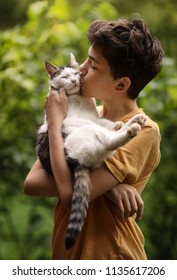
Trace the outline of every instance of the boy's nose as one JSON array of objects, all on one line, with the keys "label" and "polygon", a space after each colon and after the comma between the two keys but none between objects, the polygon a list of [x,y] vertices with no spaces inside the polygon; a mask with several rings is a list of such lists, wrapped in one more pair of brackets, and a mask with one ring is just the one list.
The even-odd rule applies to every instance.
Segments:
[{"label": "boy's nose", "polygon": [[84,68],[84,63],[79,66],[79,71],[81,75],[86,75],[87,73],[87,71],[85,67]]},{"label": "boy's nose", "polygon": [[84,71],[80,71],[80,75],[84,75],[84,77],[87,73],[87,71],[85,69]]}]

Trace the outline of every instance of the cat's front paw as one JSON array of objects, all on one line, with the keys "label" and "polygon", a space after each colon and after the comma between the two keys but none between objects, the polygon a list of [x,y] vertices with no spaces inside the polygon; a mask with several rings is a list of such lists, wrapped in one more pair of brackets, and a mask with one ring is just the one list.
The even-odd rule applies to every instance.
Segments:
[{"label": "cat's front paw", "polygon": [[128,129],[130,127],[131,127],[132,124],[139,124],[142,128],[145,124],[147,119],[145,115],[143,114],[138,114],[132,117],[132,118],[128,120],[129,121],[125,123],[121,129],[122,131]]},{"label": "cat's front paw", "polygon": [[137,123],[132,123],[130,127],[128,127],[127,131],[128,135],[132,138],[138,135],[141,130],[141,126]]},{"label": "cat's front paw", "polygon": [[124,123],[122,121],[118,121],[116,122],[115,123],[115,124],[113,128],[114,131],[116,131],[123,127]]},{"label": "cat's front paw", "polygon": [[143,114],[138,114],[133,117],[133,122],[138,123],[142,128],[144,126],[147,120],[146,116]]}]

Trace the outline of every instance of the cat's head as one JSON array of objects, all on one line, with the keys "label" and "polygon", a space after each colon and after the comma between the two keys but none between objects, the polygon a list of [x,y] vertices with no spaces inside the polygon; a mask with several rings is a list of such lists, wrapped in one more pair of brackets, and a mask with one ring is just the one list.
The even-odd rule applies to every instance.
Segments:
[{"label": "cat's head", "polygon": [[68,66],[60,67],[58,67],[48,62],[45,62],[45,67],[49,75],[50,79],[50,86],[55,88],[58,89],[62,87],[66,90],[67,95],[80,94],[80,79],[79,66],[73,54],[70,54],[70,62]]}]

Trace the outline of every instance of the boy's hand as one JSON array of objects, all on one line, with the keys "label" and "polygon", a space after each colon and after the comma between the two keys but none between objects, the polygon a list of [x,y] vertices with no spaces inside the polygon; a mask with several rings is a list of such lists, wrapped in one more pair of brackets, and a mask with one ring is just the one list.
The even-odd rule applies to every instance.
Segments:
[{"label": "boy's hand", "polygon": [[51,90],[50,91],[46,99],[45,106],[49,128],[51,124],[52,126],[52,124],[61,126],[65,117],[67,113],[68,107],[68,102],[66,94],[64,89],[62,88],[58,91],[53,89]]},{"label": "boy's hand", "polygon": [[127,184],[119,184],[110,191],[107,194],[108,197],[113,201],[117,208],[118,209],[118,213],[120,213],[119,218],[123,219],[121,220],[125,220],[127,219],[135,214],[136,214],[138,219],[141,219],[143,215],[144,205],[144,203],[140,195],[135,188]]}]

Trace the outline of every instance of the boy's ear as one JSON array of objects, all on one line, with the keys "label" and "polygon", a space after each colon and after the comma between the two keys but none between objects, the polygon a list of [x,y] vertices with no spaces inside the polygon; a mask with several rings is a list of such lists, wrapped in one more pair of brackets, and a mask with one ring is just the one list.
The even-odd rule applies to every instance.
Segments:
[{"label": "boy's ear", "polygon": [[124,77],[117,79],[116,84],[116,90],[121,91],[126,91],[130,88],[131,84],[131,80],[127,77]]}]

